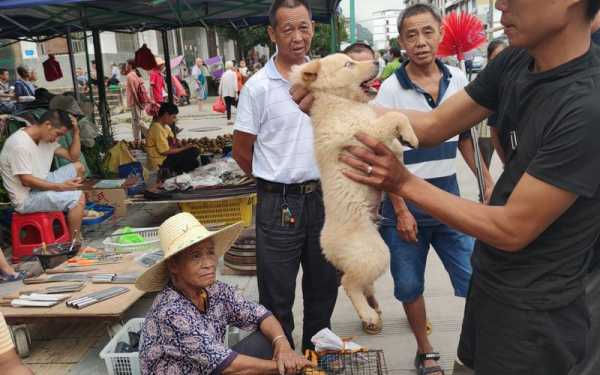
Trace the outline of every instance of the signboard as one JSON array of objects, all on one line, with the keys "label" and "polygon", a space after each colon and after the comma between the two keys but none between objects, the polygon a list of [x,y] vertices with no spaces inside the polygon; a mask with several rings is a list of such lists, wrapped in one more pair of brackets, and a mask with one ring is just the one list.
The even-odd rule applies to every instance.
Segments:
[{"label": "signboard", "polygon": [[22,54],[22,58],[25,59],[36,59],[38,56],[36,43],[25,41],[24,41],[20,43]]}]

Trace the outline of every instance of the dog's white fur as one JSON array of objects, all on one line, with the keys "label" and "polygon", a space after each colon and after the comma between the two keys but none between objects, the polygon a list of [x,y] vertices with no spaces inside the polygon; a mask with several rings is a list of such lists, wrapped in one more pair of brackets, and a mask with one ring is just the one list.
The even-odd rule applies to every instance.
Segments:
[{"label": "dog's white fur", "polygon": [[342,170],[350,168],[337,159],[346,146],[358,143],[353,137],[359,130],[383,142],[400,157],[403,149],[398,138],[414,147],[418,146],[418,141],[406,117],[399,113],[391,112],[378,118],[373,109],[366,104],[369,98],[361,88],[361,84],[375,77],[378,71],[374,61],[358,62],[343,54],[335,54],[294,68],[291,77],[291,84],[306,86],[316,97],[310,113],[314,129],[315,152],[321,175],[325,209],[325,223],[321,235],[321,244],[325,257],[337,268],[343,272],[342,284],[363,322],[371,327],[380,327],[382,323],[379,308],[374,296],[374,283],[389,266],[389,250],[378,232],[373,216],[380,201],[380,193],[373,188],[353,182],[343,175]]}]

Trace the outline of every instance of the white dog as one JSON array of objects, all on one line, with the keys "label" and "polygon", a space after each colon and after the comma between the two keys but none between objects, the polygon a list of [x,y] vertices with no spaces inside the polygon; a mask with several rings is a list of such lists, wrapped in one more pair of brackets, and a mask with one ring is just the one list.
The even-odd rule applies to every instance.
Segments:
[{"label": "white dog", "polygon": [[354,182],[344,176],[342,172],[347,166],[337,159],[345,147],[357,143],[353,136],[358,132],[363,132],[383,142],[401,158],[402,148],[398,138],[414,147],[418,146],[418,141],[406,117],[398,113],[388,113],[380,117],[366,103],[370,99],[363,89],[366,83],[376,77],[378,70],[377,63],[372,61],[358,62],[343,54],[335,54],[294,68],[291,78],[291,83],[304,86],[314,94],[316,100],[310,111],[314,129],[315,152],[320,171],[325,204],[325,223],[321,235],[321,244],[325,257],[337,268],[343,272],[342,284],[359,315],[366,332],[378,333],[382,328],[381,312],[374,296],[374,283],[388,267],[390,257],[388,248],[380,235],[374,222],[374,215],[380,202],[380,193],[374,189]]}]

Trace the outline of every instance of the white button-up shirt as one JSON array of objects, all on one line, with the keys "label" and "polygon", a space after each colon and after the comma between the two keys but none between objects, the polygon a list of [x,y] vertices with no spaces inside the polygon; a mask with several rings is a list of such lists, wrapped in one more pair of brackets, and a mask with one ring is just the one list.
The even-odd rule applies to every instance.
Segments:
[{"label": "white button-up shirt", "polygon": [[252,76],[244,86],[240,95],[234,129],[246,133],[252,134],[257,136],[254,146],[253,162],[252,167],[254,176],[268,181],[289,184],[319,179],[320,175],[314,155],[312,123],[310,117],[299,109],[298,105],[293,101],[289,92],[290,86],[289,82],[283,78],[276,68],[274,57],[269,60],[264,68]]}]

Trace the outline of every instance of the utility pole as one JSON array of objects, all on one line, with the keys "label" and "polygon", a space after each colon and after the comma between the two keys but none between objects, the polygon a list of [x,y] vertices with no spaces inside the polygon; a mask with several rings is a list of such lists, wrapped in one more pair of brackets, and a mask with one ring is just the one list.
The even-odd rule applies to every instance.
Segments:
[{"label": "utility pole", "polygon": [[356,32],[355,15],[355,0],[350,0],[350,41],[351,43],[355,43],[357,38]]},{"label": "utility pole", "polygon": [[488,21],[488,41],[490,41],[493,39],[494,19],[494,0],[489,0]]}]

